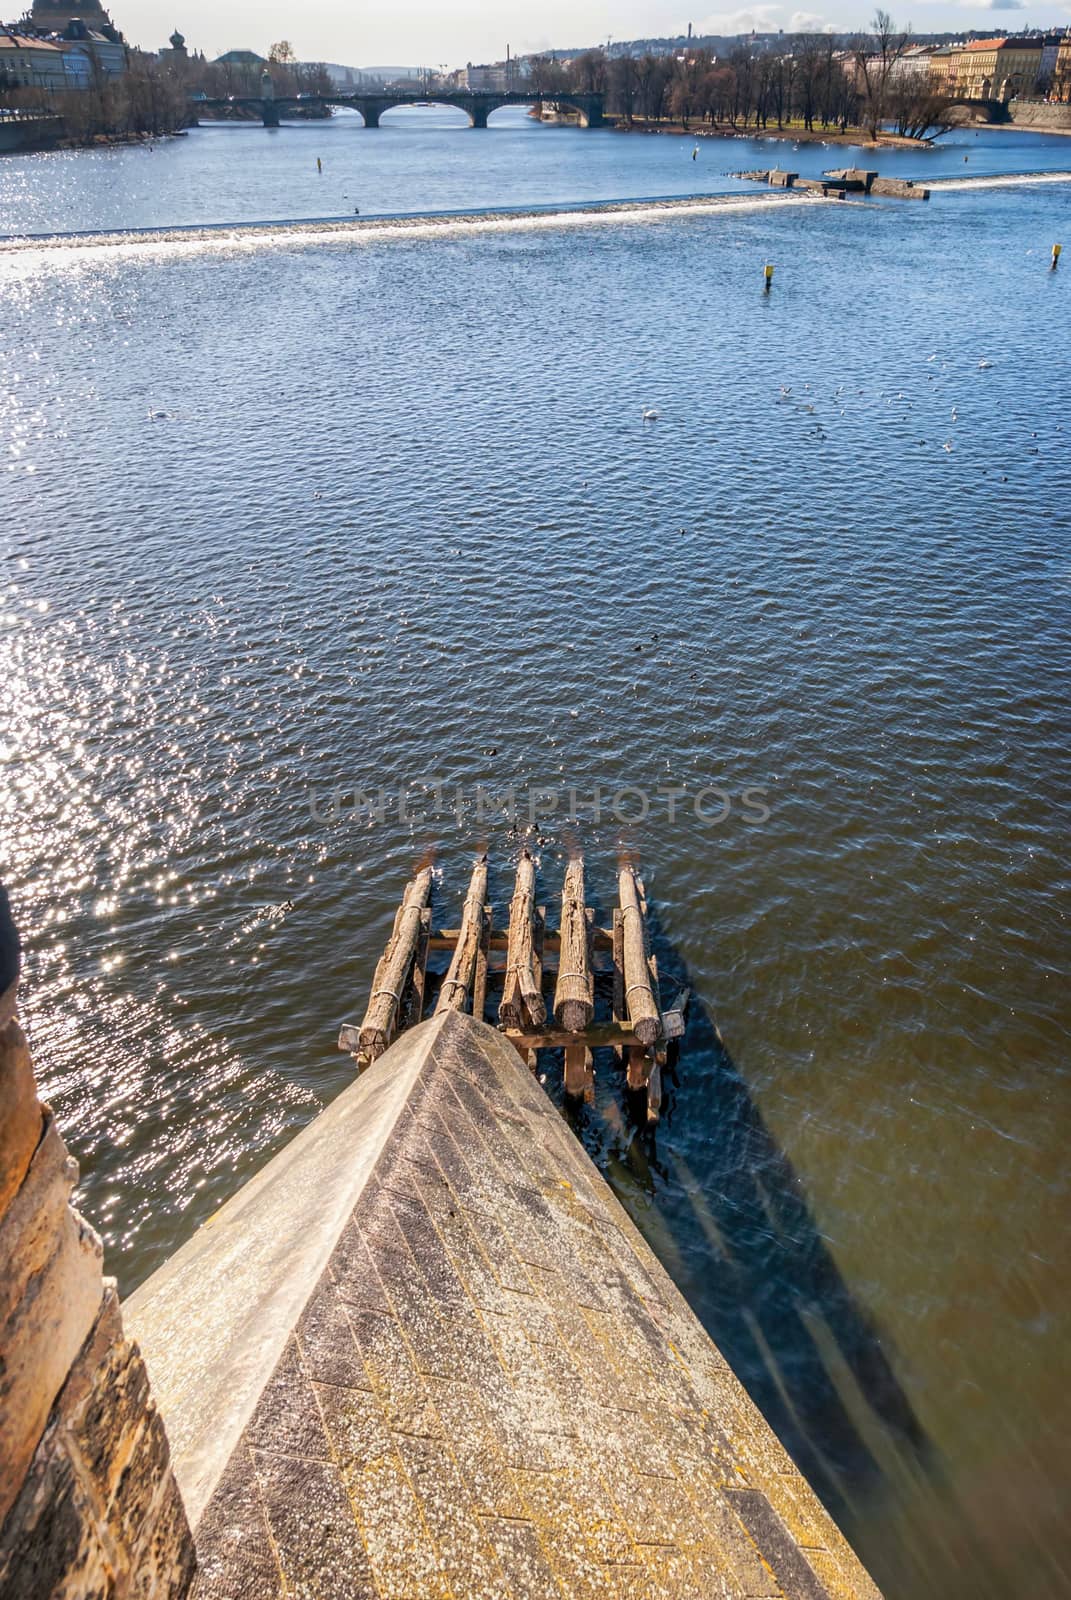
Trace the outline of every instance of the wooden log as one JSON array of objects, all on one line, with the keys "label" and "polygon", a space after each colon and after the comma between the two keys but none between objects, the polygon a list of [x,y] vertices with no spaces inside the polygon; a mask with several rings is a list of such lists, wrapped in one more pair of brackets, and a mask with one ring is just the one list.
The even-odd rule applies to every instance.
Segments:
[{"label": "wooden log", "polygon": [[653,1062],[653,1053],[650,1048],[641,1044],[627,1047],[627,1085],[630,1090],[636,1091],[645,1090],[649,1084]]},{"label": "wooden log", "polygon": [[[612,923],[613,993],[612,998],[612,1016],[615,1025],[623,1029],[625,1022],[623,951],[623,923],[620,909],[614,909]],[[623,1048],[618,1043],[613,1050],[619,1063],[624,1059]]]},{"label": "wooden log", "polygon": [[653,991],[648,956],[646,932],[635,875],[631,866],[625,866],[619,872],[619,895],[622,917],[623,968],[625,983],[625,1004],[633,1030],[644,1045],[652,1045],[662,1036],[662,1024],[656,996]]},{"label": "wooden log", "polygon": [[428,906],[431,892],[431,869],[427,866],[417,874],[407,887],[395,921],[393,932],[375,972],[371,996],[359,1034],[359,1054],[366,1061],[373,1061],[386,1050],[396,1030],[401,1002],[421,936],[424,910]]},{"label": "wooden log", "polygon": [[451,964],[440,991],[436,1012],[465,1009],[475,977],[485,918],[485,905],[487,882],[487,862],[484,856],[478,858],[474,866],[463,908],[461,928]]},{"label": "wooden log", "polygon": [[[546,934],[546,906],[536,906],[534,914],[533,947],[533,961],[534,973],[544,1017],[546,1019],[546,1005],[543,996],[543,987],[544,975],[543,958]],[[531,1048],[528,1053],[528,1064],[533,1076],[538,1073],[538,1056],[536,1048]]]},{"label": "wooden log", "polygon": [[589,925],[584,900],[584,871],[582,857],[570,862],[564,879],[560,933],[560,956],[554,1000],[554,1016],[559,1026],[570,1032],[580,1033],[591,1024],[594,1007],[594,993],[589,944]]},{"label": "wooden log", "polygon": [[521,1028],[526,1021],[537,1028],[546,1022],[546,1008],[542,996],[534,945],[536,920],[534,903],[535,883],[535,863],[526,850],[518,863],[514,896],[511,902],[505,983],[499,1011],[500,1022],[506,1027]]},{"label": "wooden log", "polygon": [[649,1123],[658,1122],[662,1101],[662,1080],[663,1060],[662,1055],[658,1054],[649,1076],[647,1088],[647,1118]]},{"label": "wooden log", "polygon": [[421,911],[421,925],[411,973],[406,989],[403,1011],[400,1017],[400,1029],[417,1025],[422,1020],[426,986],[426,980],[431,914],[429,907]]},{"label": "wooden log", "polygon": [[484,905],[483,910],[481,936],[479,941],[473,985],[472,1015],[479,1020],[483,1021],[486,1005],[488,970],[488,950],[491,933],[492,911],[490,905]]},{"label": "wooden log", "polygon": [[591,1051],[582,1044],[566,1045],[564,1053],[564,1087],[566,1094],[574,1097],[593,1098],[594,1081],[593,1070],[593,1059]]}]

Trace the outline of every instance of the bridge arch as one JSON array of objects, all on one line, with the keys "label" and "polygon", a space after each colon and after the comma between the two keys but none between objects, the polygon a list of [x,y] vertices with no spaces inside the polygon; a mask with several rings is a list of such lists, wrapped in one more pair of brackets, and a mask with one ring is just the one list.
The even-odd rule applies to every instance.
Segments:
[{"label": "bridge arch", "polygon": [[380,125],[379,119],[392,111],[418,108],[427,108],[437,110],[459,111],[467,116],[470,127],[479,126],[472,108],[458,103],[455,98],[440,98],[433,93],[425,98],[414,95],[411,99],[398,98],[394,99],[378,108],[376,126]]}]

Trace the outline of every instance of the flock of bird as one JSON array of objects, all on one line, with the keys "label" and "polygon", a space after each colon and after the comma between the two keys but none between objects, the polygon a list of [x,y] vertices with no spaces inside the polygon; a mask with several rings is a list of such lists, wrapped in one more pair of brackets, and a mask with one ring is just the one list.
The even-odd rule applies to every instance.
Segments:
[{"label": "flock of bird", "polygon": [[[818,412],[815,395],[809,382],[802,384],[802,394],[797,394],[791,384],[780,384],[778,399],[780,403],[789,403],[804,415],[815,417],[813,435],[817,441],[824,441],[828,436]],[[901,389],[896,394],[884,397],[888,406],[902,405],[906,412],[913,411],[915,403]],[[843,418],[848,411],[847,385],[841,383],[834,392],[834,403],[839,405],[838,415]],[[640,412],[644,427],[660,419],[661,413],[657,407],[645,403]],[[976,370],[984,371],[993,368],[993,361],[983,358],[976,363]],[[940,446],[947,453],[952,453],[955,447],[952,438],[948,436]],[[949,422],[956,424],[959,420],[958,405],[952,405]],[[941,360],[935,352],[926,358],[927,366]],[[866,399],[865,389],[856,389],[855,398]],[[928,378],[931,383],[939,381],[936,373],[931,373]],[[919,437],[918,446],[924,446],[930,441]],[[946,364],[941,363],[942,372]]]}]

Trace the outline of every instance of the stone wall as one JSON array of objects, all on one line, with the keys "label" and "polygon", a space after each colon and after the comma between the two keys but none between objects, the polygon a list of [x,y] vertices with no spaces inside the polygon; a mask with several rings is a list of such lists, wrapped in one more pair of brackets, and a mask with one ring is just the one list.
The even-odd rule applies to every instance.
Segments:
[{"label": "stone wall", "polygon": [[136,1344],[124,1337],[115,1283],[102,1277],[102,1246],[96,1234],[69,1203],[78,1167],[67,1151],[48,1106],[38,1101],[28,1047],[13,1012],[13,989],[0,994],[0,1600],[183,1600],[192,1580],[194,1557],[185,1514],[173,1475],[163,1425],[150,1395],[146,1370]]},{"label": "stone wall", "polygon": [[1047,104],[1040,102],[1012,101],[1008,107],[1012,124],[1024,127],[1035,127],[1042,131],[1061,130],[1071,131],[1071,104]]}]

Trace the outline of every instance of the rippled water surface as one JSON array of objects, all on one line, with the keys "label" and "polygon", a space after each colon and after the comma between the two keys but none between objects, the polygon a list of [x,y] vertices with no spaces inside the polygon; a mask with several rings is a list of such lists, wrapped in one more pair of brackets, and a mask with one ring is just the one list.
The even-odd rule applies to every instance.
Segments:
[{"label": "rippled water surface", "polygon": [[[590,896],[607,915],[620,851],[641,857],[666,965],[694,990],[690,1032],[657,1134],[633,1129],[610,1066],[577,1130],[891,1597],[1009,1600],[1067,1595],[1067,949],[1069,465],[1066,396],[1067,269],[1047,271],[1052,242],[1071,233],[1071,183],[937,192],[930,204],[805,205],[678,219],[391,239],[20,252],[0,257],[3,594],[0,603],[1,862],[28,943],[25,1011],[43,1084],[83,1169],[81,1199],[128,1291],[351,1078],[332,1041],[340,1018],[358,1016],[406,874],[433,851],[442,920],[453,919],[473,849],[491,847],[493,899],[504,914],[516,844],[502,818],[334,814],[331,791],[427,785],[561,790],[560,813],[540,822],[542,886],[552,905],[570,847],[586,850]],[[596,134],[538,128],[363,130],[341,122],[322,129],[208,129],[157,149],[12,159],[0,163],[0,230],[341,213],[334,185],[359,182],[362,209],[408,209],[724,189],[746,146]],[[1071,143],[999,133],[877,163],[915,176],[1071,167]],[[642,824],[589,814],[595,785],[655,796]],[[722,823],[656,796],[658,786],[729,791]],[[766,822],[739,800],[748,787],[765,789]]]},{"label": "rippled water surface", "polygon": [[366,130],[356,113],[340,113],[331,120],[266,130],[253,124],[207,125],[185,137],[143,146],[4,158],[0,165],[0,233],[335,216],[373,213],[643,196],[744,191],[732,172],[781,165],[808,176],[849,164],[879,165],[885,175],[929,179],[1071,168],[1071,138],[1025,134],[1012,129],[957,132],[928,149],[865,151],[856,147],[762,139],[626,135],[608,129],[587,132],[535,124],[520,108],[502,108],[485,131],[471,130],[462,111],[441,107],[420,111],[402,108],[386,114],[379,130]]}]

